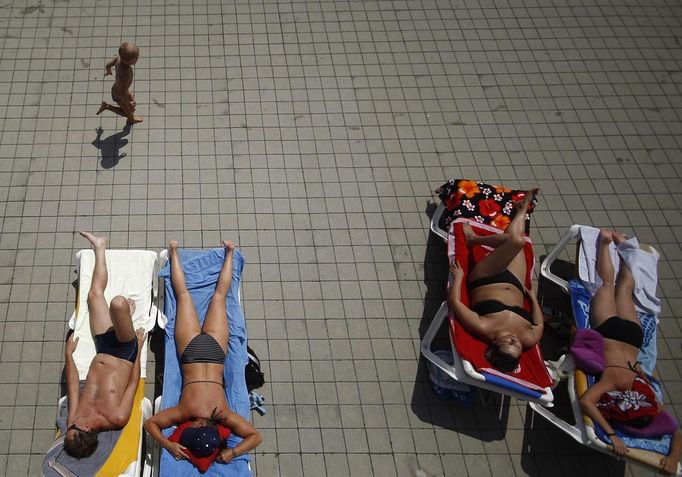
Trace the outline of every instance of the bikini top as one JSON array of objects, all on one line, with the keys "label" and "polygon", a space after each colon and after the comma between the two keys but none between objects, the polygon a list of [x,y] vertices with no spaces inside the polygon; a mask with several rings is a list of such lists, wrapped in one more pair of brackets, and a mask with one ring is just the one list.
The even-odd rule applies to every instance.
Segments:
[{"label": "bikini top", "polygon": [[524,308],[516,306],[510,306],[496,300],[484,300],[471,307],[472,310],[480,315],[486,315],[507,310],[512,312],[518,315],[528,322],[532,326],[537,326],[530,313]]}]

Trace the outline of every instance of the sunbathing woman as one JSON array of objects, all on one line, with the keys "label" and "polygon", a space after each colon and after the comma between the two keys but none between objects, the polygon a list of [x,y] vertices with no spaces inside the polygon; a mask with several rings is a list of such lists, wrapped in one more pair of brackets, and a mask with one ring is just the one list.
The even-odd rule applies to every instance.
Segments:
[{"label": "sunbathing woman", "polygon": [[[523,234],[527,210],[538,189],[534,189],[527,192],[524,198],[516,203],[517,211],[504,233],[487,236],[476,236],[469,224],[463,224],[468,248],[478,244],[494,248],[492,252],[473,266],[469,273],[467,285],[471,307],[468,307],[461,302],[461,287],[464,274],[459,264],[455,263],[449,267],[455,278],[449,295],[449,306],[465,328],[472,333],[490,342],[485,358],[497,369],[504,372],[511,372],[516,369],[522,350],[534,346],[541,338],[544,324],[542,312],[534,293],[524,287],[526,272],[526,262],[523,250],[526,243]],[[523,308],[525,297],[530,301],[532,309],[531,314]]]},{"label": "sunbathing woman", "polygon": [[[635,286],[635,280],[625,261],[622,261],[617,281],[608,245],[612,242],[619,244],[627,239],[624,235],[603,230],[600,235],[597,262],[597,272],[603,283],[592,298],[590,309],[590,323],[592,328],[604,337],[604,355],[605,367],[598,382],[592,386],[579,398],[582,411],[600,425],[611,439],[614,451],[617,455],[625,455],[628,451],[622,440],[617,436],[611,423],[618,419],[623,424],[638,428],[644,428],[660,410],[661,404],[656,401],[654,392],[636,360],[644,341],[644,334],[633,301],[633,293]],[[675,475],[682,450],[682,435],[678,429],[674,435],[668,456],[661,459],[660,465],[663,472]],[[619,411],[608,403],[613,402],[624,392],[634,399],[635,406],[627,406],[626,412]]]},{"label": "sunbathing woman", "polygon": [[[176,241],[170,241],[169,248],[172,287],[177,298],[177,316],[175,326],[175,343],[180,356],[183,385],[178,406],[163,410],[146,421],[144,429],[178,460],[214,456],[218,462],[225,463],[255,448],[263,439],[250,423],[229,409],[226,400],[223,377],[228,341],[228,317],[226,311],[226,301],[232,279],[232,264],[235,245],[228,241],[222,241],[225,248],[225,258],[213,296],[209,305],[203,328],[200,327],[196,311],[186,284],[185,278],[178,254]],[[243,439],[235,448],[225,448],[227,430]],[[179,424],[171,439],[165,438],[160,430]]]}]

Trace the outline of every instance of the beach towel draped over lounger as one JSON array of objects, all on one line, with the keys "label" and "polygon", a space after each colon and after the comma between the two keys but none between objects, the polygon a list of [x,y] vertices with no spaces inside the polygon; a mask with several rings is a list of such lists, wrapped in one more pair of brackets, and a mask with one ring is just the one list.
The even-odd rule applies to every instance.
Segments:
[{"label": "beach towel draped over lounger", "polygon": [[[141,373],[129,422],[123,429],[98,433],[98,448],[93,456],[83,459],[76,459],[63,452],[63,437],[66,431],[67,401],[65,397],[59,401],[57,420],[57,441],[50,447],[44,460],[42,473],[46,477],[53,477],[74,475],[83,476],[140,476],[141,469],[146,477],[152,470],[142,462],[141,450],[143,421],[151,415],[152,407],[148,399],[144,398],[144,380],[146,376],[147,344],[140,348]],[[143,328],[148,332],[153,328],[157,318],[155,302],[158,256],[156,252],[137,250],[106,250],[108,277],[105,298],[109,303],[116,294],[136,300],[136,310],[133,317],[134,329]],[[78,288],[76,308],[68,324],[79,341],[73,356],[82,386],[86,377],[92,360],[96,354],[94,342],[90,327],[87,297],[90,287],[95,258],[93,250],[80,250],[76,256],[78,275]]]},{"label": "beach towel draped over lounger", "polygon": [[[245,380],[245,366],[248,361],[246,327],[240,299],[240,284],[245,260],[239,250],[235,250],[233,258],[233,277],[226,303],[226,307],[229,324],[229,341],[224,373],[225,393],[230,409],[250,421],[250,402]],[[182,263],[188,289],[191,295],[201,324],[203,324],[210,301],[215,289],[225,256],[225,249],[214,249],[206,251],[180,250],[180,258]],[[164,311],[165,343],[164,384],[160,410],[178,405],[182,386],[182,376],[174,337],[177,303],[170,280],[170,267],[167,263],[158,275],[164,280]],[[243,455],[233,460],[228,464],[214,463],[203,475],[189,461],[177,461],[164,449],[161,453],[159,467],[160,475],[164,477],[216,476],[229,477],[243,477],[251,475],[249,455]],[[241,441],[239,437],[231,435],[228,440],[228,447],[233,447]],[[169,436],[174,429],[165,429],[164,435]]]}]

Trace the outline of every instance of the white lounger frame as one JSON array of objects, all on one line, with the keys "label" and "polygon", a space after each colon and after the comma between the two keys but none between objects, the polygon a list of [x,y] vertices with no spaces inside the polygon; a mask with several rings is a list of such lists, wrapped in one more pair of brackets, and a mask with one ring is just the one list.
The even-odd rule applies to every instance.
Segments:
[{"label": "white lounger frame", "polygon": [[448,237],[448,231],[441,228],[440,227],[439,223],[442,216],[445,211],[445,204],[441,201],[438,205],[432,216],[430,226],[430,230],[435,234],[441,238],[447,243]]},{"label": "white lounger frame", "polygon": [[[560,369],[560,375],[567,375],[569,397],[576,424],[572,425],[558,417],[546,408],[533,402],[530,403],[531,409],[578,442],[590,448],[614,457],[611,447],[598,438],[593,427],[585,424],[583,420],[583,414],[579,404],[579,397],[576,392],[575,384],[574,365],[571,355],[566,354]],[[551,266],[569,244],[579,238],[581,225],[573,224],[542,262],[540,270],[541,275],[558,286],[568,294],[570,293],[568,282],[554,274],[551,270]],[[651,466],[634,459],[628,459],[628,462],[641,466],[652,471]],[[678,463],[678,471],[676,475],[682,476],[682,468]],[[649,246],[652,253],[659,254],[654,248]]]}]

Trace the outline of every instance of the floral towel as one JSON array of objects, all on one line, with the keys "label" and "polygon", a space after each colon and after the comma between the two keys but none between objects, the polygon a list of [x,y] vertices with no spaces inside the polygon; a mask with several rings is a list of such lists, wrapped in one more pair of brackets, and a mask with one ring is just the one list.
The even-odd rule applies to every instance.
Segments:
[{"label": "floral towel", "polygon": [[[516,213],[515,202],[524,198],[526,191],[516,190],[475,181],[462,179],[457,180],[452,179],[434,191],[444,203],[446,211],[441,218],[439,225],[443,230],[450,230],[451,222],[460,217],[473,219],[481,223],[485,223],[502,230],[506,229]],[[525,229],[527,235],[530,229],[530,215],[537,203],[537,198],[534,198],[528,210]]]}]

